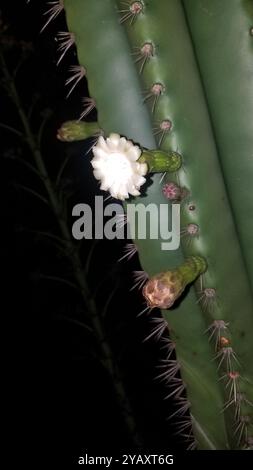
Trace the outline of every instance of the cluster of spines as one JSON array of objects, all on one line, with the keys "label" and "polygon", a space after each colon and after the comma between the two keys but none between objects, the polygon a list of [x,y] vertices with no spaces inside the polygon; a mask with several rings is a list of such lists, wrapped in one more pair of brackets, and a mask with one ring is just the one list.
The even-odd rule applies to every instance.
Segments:
[{"label": "cluster of spines", "polygon": [[[251,417],[242,413],[241,401],[243,396],[243,402],[249,406],[253,406],[240,389],[240,383],[243,379],[239,371],[240,365],[235,352],[231,345],[231,339],[227,338],[228,324],[223,320],[214,319],[208,328],[209,338],[214,342],[215,350],[214,358],[217,362],[217,369],[218,373],[223,370],[223,374],[220,379],[225,382],[225,394],[228,398],[224,406],[223,411],[233,405],[234,409],[235,427],[234,432],[237,437],[237,446],[242,446],[249,441],[249,434],[248,430],[251,425]],[[193,241],[199,238],[200,232],[199,224],[193,220],[193,215],[196,209],[196,204],[188,201],[190,193],[188,189],[181,187],[177,173],[177,181],[166,182],[161,189],[165,197],[172,202],[182,203],[185,214],[191,214],[189,222],[181,230],[181,237],[186,250],[191,248]],[[170,361],[164,366],[168,369],[157,377],[162,378],[168,383],[175,385],[173,381],[178,381],[175,388],[176,392],[172,391],[167,397],[175,396],[180,406],[178,412],[181,417],[190,407],[189,402],[180,396],[185,392],[185,387],[180,378],[176,376],[180,369],[180,365],[175,361]],[[217,290],[211,286],[203,286],[203,276],[200,280],[200,289],[197,288],[197,301],[201,306],[207,318],[215,318],[215,314],[220,315],[217,300]],[[144,102],[150,102],[151,113],[155,116],[159,103],[167,92],[165,85],[160,81],[154,81],[144,92]],[[152,39],[150,37],[142,42],[142,46],[134,46],[134,53],[137,57],[136,62],[141,64],[140,73],[148,66],[150,61],[155,55],[156,49],[153,45]],[[161,117],[161,110],[159,116],[160,120],[154,124],[153,133],[156,138],[159,147],[163,147],[164,138],[174,129],[173,122],[167,116]],[[133,2],[129,1],[124,3],[126,9],[123,23],[128,20],[131,26],[141,15],[145,14],[145,2]],[[186,421],[185,425],[188,426],[190,422]]]}]

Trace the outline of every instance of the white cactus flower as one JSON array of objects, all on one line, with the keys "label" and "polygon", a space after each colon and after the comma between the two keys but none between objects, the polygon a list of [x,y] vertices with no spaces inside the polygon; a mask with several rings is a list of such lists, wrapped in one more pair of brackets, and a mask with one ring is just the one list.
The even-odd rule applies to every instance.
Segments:
[{"label": "white cactus flower", "polygon": [[93,149],[94,158],[91,161],[94,171],[95,178],[101,181],[101,189],[110,192],[111,196],[117,199],[124,200],[130,197],[128,195],[136,196],[140,195],[139,189],[144,184],[146,180],[144,177],[148,170],[147,164],[137,162],[142,152],[141,148],[125,138],[115,133],[111,133],[105,140],[101,135]]}]

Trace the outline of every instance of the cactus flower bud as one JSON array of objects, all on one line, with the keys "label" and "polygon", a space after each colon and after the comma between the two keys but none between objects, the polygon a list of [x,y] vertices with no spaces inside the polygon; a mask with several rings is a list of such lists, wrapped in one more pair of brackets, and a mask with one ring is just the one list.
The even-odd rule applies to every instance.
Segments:
[{"label": "cactus flower bud", "polygon": [[119,134],[113,133],[107,138],[99,137],[97,144],[93,148],[94,157],[91,162],[94,169],[94,174],[95,178],[101,181],[101,189],[109,192],[114,198],[122,200],[129,198],[129,195],[136,196],[140,195],[140,187],[147,181],[144,177],[148,172],[152,173],[157,172],[177,171],[181,165],[181,156],[175,152],[166,153],[159,150],[142,150],[138,145],[134,145],[132,141],[120,136]]},{"label": "cactus flower bud", "polygon": [[179,298],[187,285],[193,281],[206,270],[207,266],[206,261],[202,258],[198,256],[192,256],[185,261],[185,263],[176,269],[158,274],[154,276],[147,282],[143,288],[143,294],[147,301],[150,307],[157,307],[161,309],[167,309],[173,306],[174,302]]},{"label": "cactus flower bud", "polygon": [[96,136],[101,135],[102,131],[99,127],[97,122],[73,121],[68,121],[63,123],[57,133],[57,138],[64,142],[70,142],[84,140],[88,138]]}]

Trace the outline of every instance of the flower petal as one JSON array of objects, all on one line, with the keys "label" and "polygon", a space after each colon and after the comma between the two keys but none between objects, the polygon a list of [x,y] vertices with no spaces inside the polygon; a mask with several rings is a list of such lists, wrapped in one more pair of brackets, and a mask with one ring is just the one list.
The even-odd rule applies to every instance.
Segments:
[{"label": "flower petal", "polygon": [[137,161],[142,153],[141,149],[131,141],[113,132],[106,140],[101,135],[96,144],[93,148],[94,157],[91,161],[95,178],[101,181],[100,189],[106,191],[108,190],[113,197],[122,200],[129,198],[129,194],[136,196],[140,195],[139,188],[147,181],[144,177],[148,170],[147,164],[142,164]]},{"label": "flower petal", "polygon": [[113,134],[109,134],[111,135],[107,138],[107,144],[111,150],[115,150],[116,149],[118,150],[120,143],[120,136],[118,134],[114,133]]},{"label": "flower petal", "polygon": [[139,174],[144,176],[145,175],[146,175],[148,171],[148,167],[146,163],[138,163],[138,161],[136,164],[136,168]]}]

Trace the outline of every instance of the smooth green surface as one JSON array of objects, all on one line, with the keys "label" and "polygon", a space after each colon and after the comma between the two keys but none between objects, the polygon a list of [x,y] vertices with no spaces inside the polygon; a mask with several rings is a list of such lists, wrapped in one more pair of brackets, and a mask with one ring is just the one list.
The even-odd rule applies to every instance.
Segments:
[{"label": "smooth green surface", "polygon": [[251,284],[253,289],[253,201],[252,192],[253,170],[253,36],[249,33],[253,23],[253,0],[184,0],[184,5],[205,91],[221,163],[236,223],[237,230],[241,244],[243,256],[250,276]]},{"label": "smooth green surface", "polygon": [[[64,0],[69,28],[75,35],[80,64],[86,67],[91,97],[95,98],[99,113],[99,125],[107,132],[117,132],[132,139],[144,147],[150,149],[155,147],[152,127],[155,132],[160,120],[171,119],[172,131],[164,138],[162,149],[166,151],[178,151],[183,157],[183,168],[178,174],[181,185],[186,187],[190,192],[189,200],[182,205],[182,224],[184,229],[190,222],[197,223],[200,229],[199,237],[184,245],[186,255],[200,255],[207,259],[208,271],[203,277],[204,286],[217,289],[218,301],[215,309],[207,314],[201,307],[192,289],[177,307],[165,313],[175,341],[183,379],[187,386],[196,437],[200,448],[222,449],[236,447],[230,412],[223,414],[225,388],[217,373],[217,364],[213,361],[214,351],[204,332],[214,318],[229,321],[232,340],[239,358],[248,377],[252,376],[252,333],[253,329],[252,300],[247,277],[237,237],[237,232],[228,200],[216,149],[216,145],[201,79],[183,9],[180,0],[161,0],[145,2],[144,14],[137,17],[130,27],[129,21],[120,26],[116,3],[112,0]],[[183,259],[182,251],[161,251],[161,240],[147,240],[136,240],[142,266],[150,275],[176,267]],[[147,41],[155,45],[155,56],[147,62],[140,77],[134,66],[132,53],[134,48],[142,46]],[[167,202],[161,191],[160,175],[156,175],[149,181],[144,194],[139,200],[146,205],[150,203],[163,204]],[[149,114],[143,101],[154,83],[162,83],[165,87],[164,93],[157,99],[154,115]],[[252,388],[246,380],[242,385],[248,393]],[[145,101],[153,107],[153,96]],[[195,211],[190,211],[189,206],[195,205]]]},{"label": "smooth green surface", "polygon": [[[182,210],[182,224],[186,227],[188,223],[197,223],[200,231],[199,237],[191,240],[187,239],[184,248],[186,254],[200,254],[206,258],[209,266],[204,283],[206,287],[216,288],[219,301],[217,307],[211,312],[214,318],[223,319],[229,322],[236,351],[247,369],[248,377],[252,377],[252,354],[251,335],[253,330],[252,315],[252,299],[235,226],[216,149],[216,144],[209,113],[190,37],[181,3],[176,0],[161,0],[157,2],[147,2],[144,14],[139,16],[133,25],[127,25],[127,30],[133,49],[149,41],[156,46],[156,54],[144,68],[142,75],[143,85],[146,89],[150,89],[153,83],[161,83],[165,88],[165,92],[159,99],[153,121],[168,119],[172,122],[172,129],[161,148],[165,150],[176,147],[182,155],[184,168],[179,174],[180,183],[190,191],[189,205],[185,204]],[[169,312],[166,316],[174,331],[182,333],[186,327]],[[184,337],[184,347],[192,350],[192,341]],[[232,445],[235,445],[231,426],[229,423],[229,432]],[[248,393],[252,396],[252,386],[246,386]],[[188,206],[194,204],[195,211],[189,211]],[[243,323],[237,313],[243,311]],[[205,315],[206,321],[210,323],[210,316]],[[202,340],[196,336],[194,343]],[[188,386],[190,402],[192,395]],[[179,361],[182,354],[178,351]],[[192,315],[187,325],[192,321]],[[199,377],[201,381],[201,368]]]}]

